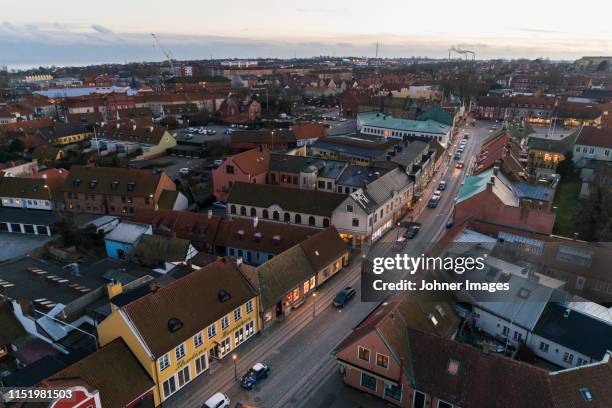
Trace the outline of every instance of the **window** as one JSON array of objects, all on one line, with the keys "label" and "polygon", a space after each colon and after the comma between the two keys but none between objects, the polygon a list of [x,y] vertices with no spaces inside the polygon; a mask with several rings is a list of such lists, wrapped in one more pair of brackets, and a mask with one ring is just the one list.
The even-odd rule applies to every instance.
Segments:
[{"label": "window", "polygon": [[253,310],[253,300],[249,300],[246,304],[246,310],[247,314],[251,313]]},{"label": "window", "polygon": [[359,218],[353,218],[352,221],[352,226],[355,227],[359,227]]},{"label": "window", "polygon": [[354,208],[353,205],[347,204],[346,207],[346,211],[348,212],[352,212],[350,213],[354,212]]},{"label": "window", "polygon": [[441,400],[439,400],[438,403],[438,408],[453,408],[452,404],[446,402]]},{"label": "window", "polygon": [[216,336],[217,331],[216,330],[216,323],[214,323],[210,325],[207,330],[208,332],[208,338],[211,339]]},{"label": "window", "polygon": [[183,344],[181,344],[175,348],[175,353],[176,359],[177,361],[181,359],[185,356],[185,345]]},{"label": "window", "polygon": [[414,392],[413,408],[424,408],[425,406],[425,394],[421,392],[417,391]]},{"label": "window", "polygon": [[436,307],[435,307],[437,312],[438,312],[441,317],[444,317],[445,315],[445,313],[443,307],[440,305],[436,305]]},{"label": "window", "polygon": [[245,341],[244,328],[241,327],[240,329],[236,330],[234,335],[235,345],[236,347]]},{"label": "window", "polygon": [[290,222],[291,217],[290,214],[291,213],[285,212],[283,216],[284,220],[284,222]]},{"label": "window", "polygon": [[235,309],[233,313],[234,315],[234,319],[236,322],[240,320],[242,317],[242,311],[241,307],[239,307]]},{"label": "window", "polygon": [[254,320],[250,320],[245,326],[245,337],[247,338],[251,337],[254,333]]},{"label": "window", "polygon": [[226,315],[222,318],[221,323],[222,330],[225,330],[229,325],[230,320],[229,315]]},{"label": "window", "polygon": [[568,363],[571,364],[573,363],[574,355],[568,352],[565,352],[564,354],[563,361]]},{"label": "window", "polygon": [[178,376],[179,388],[183,387],[184,385],[190,381],[190,377],[189,366],[186,366],[186,367],[178,372]]},{"label": "window", "polygon": [[167,398],[175,392],[176,392],[176,385],[175,376],[171,377],[163,383],[163,389],[165,398]]},{"label": "window", "polygon": [[437,326],[438,325],[438,321],[434,315],[432,314],[431,313],[428,317],[430,321],[431,321],[434,326]]},{"label": "window", "polygon": [[542,342],[540,342],[540,344],[539,348],[541,351],[548,352],[549,350],[549,344]]},{"label": "window", "polygon": [[246,207],[242,206],[240,208],[240,215],[245,216],[246,216]]},{"label": "window", "polygon": [[577,361],[577,366],[579,366],[587,364],[587,361],[582,359],[583,358],[578,358]]},{"label": "window", "polygon": [[169,356],[166,352],[159,360],[159,370],[160,372],[164,370],[170,366],[170,363]]},{"label": "window", "polygon": [[230,165],[227,165],[226,168],[226,173],[229,174],[234,174],[234,166]]},{"label": "window", "polygon": [[585,401],[590,402],[592,402],[593,398],[591,393],[589,389],[587,388],[581,388],[580,391],[581,394],[585,400]]},{"label": "window", "polygon": [[219,357],[222,357],[227,354],[231,351],[231,346],[230,337],[227,337],[221,341],[219,345]]},{"label": "window", "polygon": [[508,336],[510,331],[509,327],[505,326],[504,325],[503,331],[503,335]]},{"label": "window", "polygon": [[324,218],[323,221],[323,227],[325,228],[329,227],[330,223],[330,222],[329,218]]},{"label": "window", "polygon": [[231,214],[236,214],[236,207],[235,205],[231,205],[230,210]]},{"label": "window", "polygon": [[359,346],[358,349],[358,358],[361,360],[369,362],[370,360],[370,350],[366,348]]},{"label": "window", "polygon": [[299,214],[295,214],[295,224],[301,224],[302,220],[301,222],[301,215]]},{"label": "window", "polygon": [[519,332],[515,331],[514,334],[513,339],[518,342],[522,341],[522,334]]},{"label": "window", "polygon": [[269,214],[268,210],[264,209],[262,213],[262,217],[265,219],[268,219],[269,218]]},{"label": "window", "polygon": [[361,376],[361,386],[375,391],[376,389],[376,378],[362,371]]},{"label": "window", "polygon": [[377,353],[376,354],[376,366],[387,369],[389,365],[389,357],[385,355]]},{"label": "window", "polygon": [[273,214],[273,220],[278,221],[279,221],[280,217],[280,213],[278,211],[274,211]]},{"label": "window", "polygon": [[197,348],[203,345],[203,338],[202,333],[199,333],[194,336],[194,347]]},{"label": "window", "polygon": [[319,180],[317,184],[318,189],[325,189],[325,181]]},{"label": "window", "polygon": [[448,365],[447,367],[447,371],[449,375],[457,375],[459,370],[460,364],[459,360],[449,359]]},{"label": "window", "polygon": [[196,375],[200,375],[199,374],[207,369],[207,366],[206,355],[202,355],[201,357],[197,358],[195,362],[196,370]]},{"label": "window", "polygon": [[315,226],[315,218],[314,216],[310,216],[308,222],[310,226]]},{"label": "window", "polygon": [[401,401],[402,394],[402,390],[401,385],[399,386],[393,384],[387,383],[385,383],[384,395],[387,397],[397,401]]},{"label": "window", "polygon": [[250,211],[250,215],[251,217],[255,217],[257,215],[256,210],[255,208],[251,208]]}]

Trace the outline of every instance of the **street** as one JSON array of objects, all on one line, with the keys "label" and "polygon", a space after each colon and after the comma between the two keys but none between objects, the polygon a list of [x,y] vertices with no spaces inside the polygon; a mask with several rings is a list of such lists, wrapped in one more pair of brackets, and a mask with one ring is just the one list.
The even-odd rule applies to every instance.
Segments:
[{"label": "street", "polygon": [[[376,307],[376,303],[360,302],[360,288],[361,256],[354,256],[349,266],[319,289],[316,298],[311,297],[298,309],[290,314],[285,320],[265,329],[263,333],[236,349],[236,370],[239,377],[256,362],[264,362],[271,366],[271,375],[250,391],[242,390],[234,377],[234,367],[230,355],[220,363],[212,361],[210,370],[193,381],[162,405],[168,407],[200,407],[207,398],[216,392],[225,392],[233,403],[242,402],[268,408],[295,407],[361,407],[383,407],[389,405],[363,395],[360,391],[339,385],[336,364],[331,352],[338,343]],[[464,169],[457,169],[451,157],[443,158],[436,173],[413,212],[414,219],[422,223],[422,230],[404,249],[405,253],[419,255],[442,235],[451,215],[455,198],[472,159],[479,149],[481,143],[489,134],[489,125],[484,121],[466,130],[470,136],[462,158],[466,165]],[[368,249],[379,256],[389,253],[399,231],[392,229]],[[345,286],[353,286],[357,291],[357,296],[343,309],[337,309],[330,305],[336,293]],[[447,180],[447,187],[438,206],[432,209],[426,207],[427,201],[441,179]]]}]

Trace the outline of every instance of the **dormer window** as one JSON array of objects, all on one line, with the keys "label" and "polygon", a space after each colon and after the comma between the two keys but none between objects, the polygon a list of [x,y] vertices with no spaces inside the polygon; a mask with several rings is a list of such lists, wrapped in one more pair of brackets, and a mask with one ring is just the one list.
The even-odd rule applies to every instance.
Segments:
[{"label": "dormer window", "polygon": [[135,187],[135,182],[129,182],[127,185],[127,190],[130,191],[134,191]]},{"label": "dormer window", "polygon": [[117,189],[119,185],[119,181],[112,181],[111,184],[111,188],[112,190],[116,190]]},{"label": "dormer window", "polygon": [[97,180],[95,179],[91,180],[90,180],[89,184],[89,188],[91,189],[95,189],[97,185]]},{"label": "dormer window", "polygon": [[589,402],[591,402],[593,401],[593,397],[589,389],[587,388],[581,388],[580,391],[581,394],[585,400],[585,401]]},{"label": "dormer window", "polygon": [[81,180],[77,178],[78,179],[73,180],[73,186],[78,187],[80,186]]},{"label": "dormer window", "polygon": [[454,375],[454,376],[458,375],[459,367],[460,367],[460,363],[458,360],[450,359],[449,360],[447,370],[449,375]]}]

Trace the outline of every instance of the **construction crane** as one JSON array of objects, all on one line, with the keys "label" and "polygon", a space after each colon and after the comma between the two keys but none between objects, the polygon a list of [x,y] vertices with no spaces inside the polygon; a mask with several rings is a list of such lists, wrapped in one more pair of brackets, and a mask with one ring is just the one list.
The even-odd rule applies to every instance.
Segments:
[{"label": "construction crane", "polygon": [[171,76],[174,76],[175,72],[176,72],[175,69],[172,57],[172,54],[163,47],[157,37],[154,33],[151,33],[151,35],[155,41],[157,47],[161,50],[170,66],[171,70]]},{"label": "construction crane", "polygon": [[468,58],[468,54],[472,56],[472,61],[476,60],[475,59],[475,52],[469,50],[465,50],[457,46],[453,46],[448,50],[449,56],[448,58],[450,62],[451,57],[451,53],[454,52],[460,54],[465,55],[466,61]]}]

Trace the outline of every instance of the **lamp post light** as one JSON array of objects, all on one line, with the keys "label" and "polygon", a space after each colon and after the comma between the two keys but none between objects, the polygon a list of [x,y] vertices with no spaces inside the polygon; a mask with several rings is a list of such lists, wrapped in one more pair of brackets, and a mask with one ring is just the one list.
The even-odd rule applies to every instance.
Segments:
[{"label": "lamp post light", "polygon": [[232,358],[234,365],[234,373],[235,381],[238,381],[237,370],[237,355],[233,353]]},{"label": "lamp post light", "polygon": [[314,319],[316,316],[316,299],[317,293],[313,293],[312,298],[313,296],[313,306],[312,315]]}]

